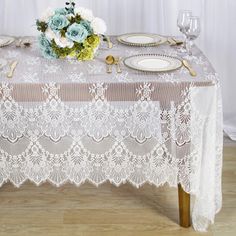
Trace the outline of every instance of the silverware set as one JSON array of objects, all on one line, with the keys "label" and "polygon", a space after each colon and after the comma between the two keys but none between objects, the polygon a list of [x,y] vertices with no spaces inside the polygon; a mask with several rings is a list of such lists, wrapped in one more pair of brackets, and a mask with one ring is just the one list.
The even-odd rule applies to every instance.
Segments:
[{"label": "silverware set", "polygon": [[115,57],[111,55],[108,55],[105,60],[107,67],[106,72],[108,73],[112,73],[112,66],[115,65],[116,67],[116,72],[118,73],[122,73],[121,66],[120,67],[120,62],[121,58],[119,57]]}]

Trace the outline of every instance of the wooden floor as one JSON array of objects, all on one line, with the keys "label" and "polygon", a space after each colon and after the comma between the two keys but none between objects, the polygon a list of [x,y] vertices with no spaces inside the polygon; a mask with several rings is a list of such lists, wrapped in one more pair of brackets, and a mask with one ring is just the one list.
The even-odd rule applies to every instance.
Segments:
[{"label": "wooden floor", "polygon": [[155,188],[154,186],[146,185],[139,189],[135,189],[131,185],[127,184],[117,188],[109,184],[105,184],[97,188],[87,183],[79,188],[69,184],[57,189],[48,183],[36,188],[32,183],[25,183],[21,188],[17,189],[10,184],[5,184],[0,190],[0,236],[33,236],[37,235],[44,236],[130,236],[156,236],[167,235],[171,236],[186,235],[190,236],[193,235],[236,236],[236,144],[226,140],[225,144],[224,153],[223,188],[223,207],[220,213],[217,215],[215,225],[210,228],[208,233],[202,234],[196,232],[191,228],[188,229],[180,228],[178,224],[178,214],[177,189],[167,187]]}]

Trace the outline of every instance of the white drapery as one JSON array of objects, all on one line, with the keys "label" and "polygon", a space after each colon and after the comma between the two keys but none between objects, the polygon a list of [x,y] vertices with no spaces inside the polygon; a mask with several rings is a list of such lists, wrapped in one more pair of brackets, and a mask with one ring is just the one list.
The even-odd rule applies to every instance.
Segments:
[{"label": "white drapery", "polygon": [[[177,13],[181,9],[188,9],[192,10],[194,14],[201,17],[202,25],[202,32],[198,42],[199,46],[209,58],[216,70],[220,75],[223,92],[224,118],[224,128],[226,132],[232,139],[236,140],[236,95],[235,91],[236,85],[236,79],[233,77],[236,73],[235,60],[236,62],[236,29],[233,24],[236,22],[236,1],[234,0],[173,0],[92,0],[78,0],[77,5],[81,5],[92,9],[96,15],[101,17],[107,22],[109,34],[118,34],[128,32],[151,32],[163,34],[175,35],[179,34],[176,24]],[[64,6],[65,0],[0,0],[0,34],[17,35],[33,35],[37,34],[34,23],[44,9],[50,6],[53,7]]]}]

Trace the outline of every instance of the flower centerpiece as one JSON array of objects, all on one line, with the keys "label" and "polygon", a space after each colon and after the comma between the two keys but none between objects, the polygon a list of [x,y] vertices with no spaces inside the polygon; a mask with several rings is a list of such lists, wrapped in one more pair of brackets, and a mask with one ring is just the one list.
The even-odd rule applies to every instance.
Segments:
[{"label": "flower centerpiece", "polygon": [[71,2],[66,2],[66,7],[53,10],[48,8],[41,18],[37,20],[36,24],[38,29],[41,33],[39,37],[39,46],[42,53],[44,57],[49,59],[56,58],[74,58],[78,60],[89,60],[93,59],[96,51],[100,43],[100,38],[99,36],[104,34],[106,30],[106,25],[104,21],[98,17],[94,17],[92,11],[88,9],[81,7],[76,8],[74,2],[70,1]]}]

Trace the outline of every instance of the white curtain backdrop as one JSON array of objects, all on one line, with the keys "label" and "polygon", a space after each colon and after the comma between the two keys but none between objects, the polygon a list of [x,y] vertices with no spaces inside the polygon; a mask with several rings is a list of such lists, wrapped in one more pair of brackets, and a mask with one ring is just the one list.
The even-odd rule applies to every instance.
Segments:
[{"label": "white curtain backdrop", "polygon": [[[129,32],[150,32],[171,35],[179,35],[176,24],[177,14],[180,9],[188,9],[192,10],[194,14],[201,17],[202,29],[201,35],[197,41],[198,45],[210,59],[220,76],[222,85],[224,109],[224,125],[225,131],[232,139],[236,140],[236,28],[234,24],[236,23],[236,0],[75,0],[76,4],[86,7],[91,8],[97,16],[101,17],[107,22],[109,34],[119,34]],[[14,35],[18,36],[22,35],[37,35],[35,28],[35,19],[38,18],[43,10],[50,6],[55,7],[64,6],[65,0],[0,0],[0,34]]]}]

